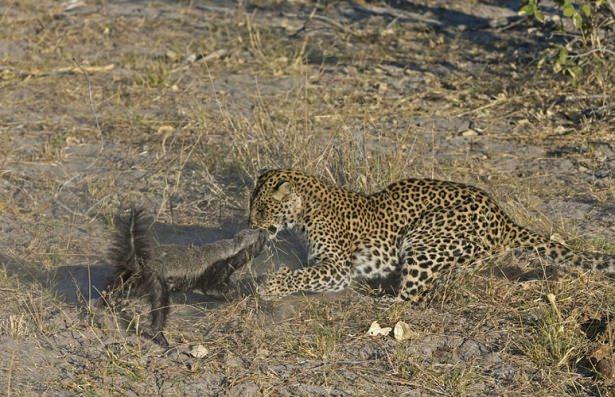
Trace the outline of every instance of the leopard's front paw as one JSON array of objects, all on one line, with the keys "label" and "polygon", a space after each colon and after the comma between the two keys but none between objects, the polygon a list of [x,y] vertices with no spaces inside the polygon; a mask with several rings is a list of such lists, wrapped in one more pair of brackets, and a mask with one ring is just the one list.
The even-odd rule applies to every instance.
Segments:
[{"label": "leopard's front paw", "polygon": [[292,280],[292,274],[293,272],[286,267],[282,267],[279,271],[268,277],[266,281],[261,284],[257,287],[257,293],[261,299],[269,301],[272,300],[278,300],[295,292],[290,287]]}]

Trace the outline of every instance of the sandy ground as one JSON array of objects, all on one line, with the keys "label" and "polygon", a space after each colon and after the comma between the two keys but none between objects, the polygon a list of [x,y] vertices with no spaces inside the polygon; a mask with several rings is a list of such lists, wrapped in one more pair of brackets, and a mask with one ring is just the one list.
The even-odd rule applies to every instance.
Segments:
[{"label": "sandy ground", "polygon": [[[516,220],[577,249],[615,252],[615,138],[612,100],[614,93],[612,64],[575,85],[562,76],[536,68],[542,50],[559,39],[516,16],[517,1],[415,1],[395,4],[357,3],[155,1],[44,1],[0,3],[0,302],[0,394],[7,395],[448,395],[608,395],[613,392],[615,287],[601,275],[555,272],[539,259],[504,257],[457,280],[425,307],[380,304],[353,291],[264,302],[250,295],[226,303],[193,293],[175,295],[167,335],[176,348],[170,353],[122,328],[115,314],[92,307],[109,272],[103,260],[118,207],[129,202],[141,203],[156,216],[158,233],[163,242],[198,245],[231,236],[246,225],[248,196],[259,168],[294,167],[355,190],[372,192],[397,179],[410,175],[468,182],[488,189]],[[241,273],[238,278],[269,272],[282,264],[297,268],[307,256],[301,240],[287,233]],[[406,341],[364,335],[373,319],[389,327],[402,319],[416,334]],[[133,326],[147,328],[147,306],[136,304]],[[208,350],[202,359],[188,353],[197,344]]]}]

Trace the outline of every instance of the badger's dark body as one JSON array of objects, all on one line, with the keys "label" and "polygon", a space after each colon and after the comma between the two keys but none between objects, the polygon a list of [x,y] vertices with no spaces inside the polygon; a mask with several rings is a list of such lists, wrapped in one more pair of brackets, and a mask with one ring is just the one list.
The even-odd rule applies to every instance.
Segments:
[{"label": "badger's dark body", "polygon": [[107,291],[116,291],[127,286],[134,286],[142,293],[147,294],[151,305],[152,329],[156,343],[167,346],[168,343],[162,331],[169,311],[169,293],[173,290],[189,291],[197,289],[204,293],[226,290],[231,274],[261,252],[267,238],[266,233],[253,230],[243,230],[231,239],[222,240],[202,246],[158,245],[153,239],[151,228],[153,221],[142,209],[131,209],[128,215],[117,219],[117,230],[108,257],[108,263],[116,269],[107,287]]}]

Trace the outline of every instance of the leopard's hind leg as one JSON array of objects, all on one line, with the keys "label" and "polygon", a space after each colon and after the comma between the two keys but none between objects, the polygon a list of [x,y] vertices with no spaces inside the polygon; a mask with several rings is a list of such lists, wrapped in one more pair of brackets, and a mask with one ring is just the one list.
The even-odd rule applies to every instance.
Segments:
[{"label": "leopard's hind leg", "polygon": [[437,208],[425,214],[416,222],[403,229],[398,238],[399,262],[401,277],[399,286],[398,297],[402,299],[417,302],[429,291],[446,280],[445,276],[453,275],[484,258],[486,254],[497,251],[497,240],[500,232],[491,227],[495,213],[479,214],[461,209]]},{"label": "leopard's hind leg", "polygon": [[427,236],[421,233],[411,233],[403,240],[400,251],[401,277],[398,298],[417,302],[427,293],[446,280],[446,276],[459,271],[480,258],[482,251],[480,245],[471,242],[463,238]]}]

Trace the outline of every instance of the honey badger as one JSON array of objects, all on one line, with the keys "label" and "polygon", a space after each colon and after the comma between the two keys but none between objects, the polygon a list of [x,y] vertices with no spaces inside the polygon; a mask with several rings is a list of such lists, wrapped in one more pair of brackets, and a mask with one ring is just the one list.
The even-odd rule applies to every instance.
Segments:
[{"label": "honey badger", "polygon": [[158,245],[154,240],[151,229],[154,220],[141,208],[131,208],[127,216],[117,218],[117,228],[107,256],[107,263],[115,269],[102,297],[110,298],[113,293],[129,286],[136,288],[141,294],[147,294],[151,309],[151,325],[154,341],[163,346],[169,346],[163,331],[169,311],[169,291],[178,290],[188,291],[197,289],[205,293],[212,290],[225,290],[228,286],[230,276],[252,258],[259,254],[268,238],[267,233],[248,229],[241,231],[232,239],[221,240],[204,246]]}]

